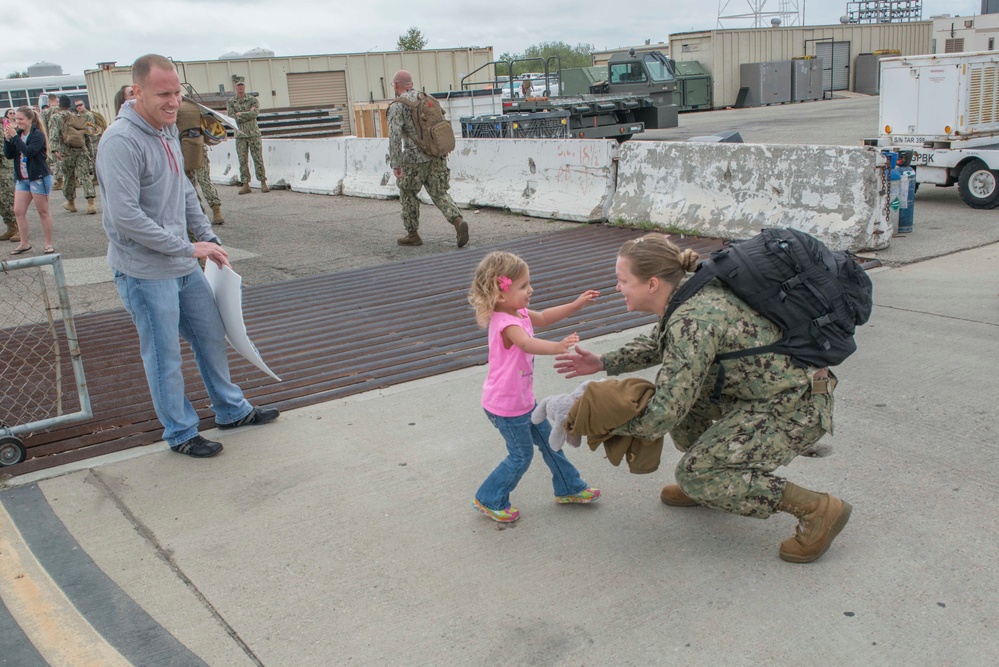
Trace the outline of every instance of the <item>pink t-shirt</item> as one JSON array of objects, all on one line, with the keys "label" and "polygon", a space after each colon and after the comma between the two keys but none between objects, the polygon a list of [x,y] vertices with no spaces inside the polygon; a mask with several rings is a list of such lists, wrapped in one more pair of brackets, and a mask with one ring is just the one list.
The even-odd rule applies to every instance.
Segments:
[{"label": "pink t-shirt", "polygon": [[513,417],[522,415],[533,410],[535,403],[533,392],[533,375],[534,355],[526,353],[515,345],[505,348],[502,335],[503,330],[511,326],[516,326],[525,330],[530,337],[534,336],[533,326],[528,315],[528,310],[518,311],[519,316],[494,311],[491,317],[488,330],[488,373],[483,388],[482,405],[485,410],[498,416]]}]

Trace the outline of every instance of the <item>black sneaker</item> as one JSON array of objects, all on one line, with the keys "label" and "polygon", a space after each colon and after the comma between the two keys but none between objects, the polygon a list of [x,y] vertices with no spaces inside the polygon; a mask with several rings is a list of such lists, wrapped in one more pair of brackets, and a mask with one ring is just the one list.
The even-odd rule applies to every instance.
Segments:
[{"label": "black sneaker", "polygon": [[223,430],[236,428],[247,425],[260,425],[268,423],[276,419],[280,413],[277,408],[254,408],[250,413],[238,421],[226,424],[217,424],[218,428]]},{"label": "black sneaker", "polygon": [[214,456],[224,449],[221,443],[207,440],[199,434],[181,444],[171,448],[173,451],[193,457],[200,458],[206,458]]}]

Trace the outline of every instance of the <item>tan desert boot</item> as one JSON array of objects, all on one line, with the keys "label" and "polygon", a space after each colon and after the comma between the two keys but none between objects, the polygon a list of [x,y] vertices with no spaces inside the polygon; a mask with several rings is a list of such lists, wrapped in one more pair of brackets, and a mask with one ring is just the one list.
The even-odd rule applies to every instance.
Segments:
[{"label": "tan desert boot", "polygon": [[260,190],[262,193],[266,193],[270,191],[269,187],[267,185],[266,180],[262,180],[264,181],[261,181],[261,186]]},{"label": "tan desert boot", "polygon": [[248,194],[252,191],[249,184],[243,184],[241,188],[238,192],[239,195]]},{"label": "tan desert boot", "polygon": [[88,198],[87,201],[88,202],[87,207],[87,214],[96,214],[95,202],[95,198]]},{"label": "tan desert boot", "polygon": [[462,216],[458,216],[452,223],[456,230],[457,247],[460,248],[464,247],[469,241],[469,232],[467,223],[464,221]]},{"label": "tan desert boot", "polygon": [[679,485],[671,484],[663,487],[661,491],[661,500],[664,504],[675,507],[690,507],[697,506],[700,504],[688,496],[680,489]]},{"label": "tan desert boot", "polygon": [[221,213],[220,204],[216,204],[211,207],[213,214],[212,225],[221,225],[225,223],[225,221]]},{"label": "tan desert boot", "polygon": [[852,511],[852,505],[828,494],[815,492],[787,483],[777,510],[792,514],[799,519],[795,536],[783,541],[780,547],[780,558],[788,562],[807,563],[815,561],[825,553],[837,535],[842,531],[849,519]]},{"label": "tan desert boot", "polygon": [[398,245],[405,246],[421,246],[423,242],[417,231],[410,231],[406,236],[398,238],[397,241]]},{"label": "tan desert boot", "polygon": [[68,211],[73,213],[78,212],[74,201],[67,200],[63,205],[64,209]]}]

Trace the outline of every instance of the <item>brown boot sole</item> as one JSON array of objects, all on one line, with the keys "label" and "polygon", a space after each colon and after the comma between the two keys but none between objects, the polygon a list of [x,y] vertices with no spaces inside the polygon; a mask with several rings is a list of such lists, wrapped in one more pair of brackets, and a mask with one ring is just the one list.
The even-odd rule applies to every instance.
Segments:
[{"label": "brown boot sole", "polygon": [[824,555],[834,540],[843,529],[849,520],[852,513],[852,506],[847,502],[843,500],[843,508],[830,530],[827,539],[823,548],[816,554],[805,556],[800,556],[796,554],[790,554],[780,551],[780,558],[786,562],[799,563],[809,563],[818,559]]},{"label": "brown boot sole", "polygon": [[464,247],[469,241],[469,232],[467,223],[463,220],[457,227],[457,247],[460,248]]}]

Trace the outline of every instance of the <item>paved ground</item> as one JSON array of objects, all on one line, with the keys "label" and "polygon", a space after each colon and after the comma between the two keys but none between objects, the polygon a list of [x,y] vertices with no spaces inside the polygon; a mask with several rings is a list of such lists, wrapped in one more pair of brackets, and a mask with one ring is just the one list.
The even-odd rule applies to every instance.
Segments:
[{"label": "paved ground", "polygon": [[[557,506],[542,465],[532,467],[514,494],[523,519],[505,530],[470,510],[473,490],[502,456],[502,441],[478,409],[481,367],[288,413],[275,425],[224,433],[225,454],[198,462],[153,446],[43,477],[18,479],[0,497],[0,665],[411,665],[886,664],[979,665],[999,661],[999,569],[996,521],[988,499],[997,495],[994,363],[999,353],[999,229],[995,212],[971,211],[948,189],[919,192],[914,233],[880,254],[890,266],[873,272],[876,306],[871,322],[858,334],[859,351],[840,368],[833,456],[792,462],[786,474],[800,484],[837,493],[856,507],[849,526],[821,562],[802,566],[780,562],[776,545],[794,530],[789,516],[756,521],[700,509],[666,508],[657,498],[679,456],[667,447],[659,473],[633,476],[586,449],[569,452],[589,482],[605,490],[600,503],[586,507]],[[392,260],[406,253],[453,252],[449,229],[425,207],[427,246],[406,252],[394,247],[398,203],[277,193],[239,197],[226,187],[224,240],[243,257],[234,264],[250,284]],[[103,250],[96,217],[57,215],[57,243],[81,279]],[[470,215],[476,245],[567,226],[491,211]],[[93,267],[93,284],[75,288],[76,308],[117,307]],[[573,387],[539,357],[536,384],[538,396]],[[780,128],[826,109],[796,105],[768,111]],[[831,118],[870,114],[871,99],[845,100]],[[635,334],[630,332],[583,343],[599,351],[610,350]],[[691,131],[709,113],[680,119]]]}]

